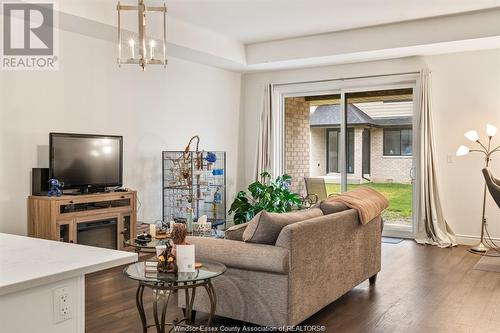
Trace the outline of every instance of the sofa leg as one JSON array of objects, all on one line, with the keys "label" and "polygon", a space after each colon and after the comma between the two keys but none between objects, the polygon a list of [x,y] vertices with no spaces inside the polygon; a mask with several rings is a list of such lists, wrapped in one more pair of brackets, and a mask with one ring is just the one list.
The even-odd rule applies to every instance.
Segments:
[{"label": "sofa leg", "polygon": [[369,278],[369,283],[370,285],[374,285],[376,282],[377,274],[374,275]]}]

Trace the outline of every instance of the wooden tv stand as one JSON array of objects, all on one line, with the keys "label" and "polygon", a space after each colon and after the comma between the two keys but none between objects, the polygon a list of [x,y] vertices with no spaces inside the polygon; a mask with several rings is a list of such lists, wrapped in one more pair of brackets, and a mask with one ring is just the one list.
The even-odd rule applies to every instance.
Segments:
[{"label": "wooden tv stand", "polygon": [[116,243],[118,249],[122,249],[126,240],[135,238],[136,222],[136,191],[128,191],[126,192],[116,192],[82,195],[64,195],[60,197],[34,196],[28,196],[28,233],[30,237],[34,237],[68,242],[73,243],[78,243],[78,224],[85,223],[108,220],[116,220]]}]

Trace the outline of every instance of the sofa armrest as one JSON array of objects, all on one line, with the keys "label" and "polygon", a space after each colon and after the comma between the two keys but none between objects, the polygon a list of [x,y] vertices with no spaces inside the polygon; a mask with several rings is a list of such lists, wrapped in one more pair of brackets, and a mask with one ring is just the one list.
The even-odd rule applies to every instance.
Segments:
[{"label": "sofa armrest", "polygon": [[[380,216],[363,226],[359,221],[357,210],[349,209],[338,213],[326,215],[291,224],[283,228],[276,242],[276,247],[288,249],[290,253],[290,262],[291,268],[296,268],[292,265],[297,264],[303,267],[306,263],[313,267],[317,264],[317,260],[328,261],[344,253],[350,257],[354,249],[365,249],[364,253],[358,252],[355,254],[370,256],[369,252],[373,252],[379,255],[380,250],[381,234],[383,222]],[[330,254],[334,257],[325,257],[324,254]],[[338,250],[343,250],[340,252],[335,252]],[[319,255],[315,258],[311,256]]]},{"label": "sofa armrest", "polygon": [[351,209],[337,213],[326,215],[289,225],[282,229],[275,246],[288,249],[290,254],[289,281],[289,321],[295,323],[300,322],[339,297],[357,285],[380,271],[381,263],[381,221],[380,216],[363,226],[359,221],[357,210]]},{"label": "sofa armrest", "polygon": [[254,271],[260,271],[284,274],[288,274],[289,252],[286,248],[269,245],[250,243],[239,241],[202,237],[188,237],[187,241],[195,246],[196,258],[220,262],[230,267]]}]

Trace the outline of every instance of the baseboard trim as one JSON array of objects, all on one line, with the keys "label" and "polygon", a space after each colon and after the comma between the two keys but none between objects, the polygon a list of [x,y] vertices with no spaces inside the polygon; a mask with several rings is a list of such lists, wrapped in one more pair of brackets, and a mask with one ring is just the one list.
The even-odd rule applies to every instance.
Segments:
[{"label": "baseboard trim", "polygon": [[[456,235],[457,244],[471,246],[477,244],[481,238],[479,236],[465,235]],[[408,239],[415,239],[413,233],[409,232],[400,231],[394,230],[385,230],[384,228],[383,235],[385,237],[394,237]],[[493,237],[492,239],[494,243],[498,246],[500,246],[500,238]]]},{"label": "baseboard trim", "polygon": [[[478,243],[480,239],[480,237],[479,236],[465,235],[456,235],[456,239],[458,244],[463,245],[474,245]],[[496,245],[500,246],[500,238],[492,238],[492,239]]]}]

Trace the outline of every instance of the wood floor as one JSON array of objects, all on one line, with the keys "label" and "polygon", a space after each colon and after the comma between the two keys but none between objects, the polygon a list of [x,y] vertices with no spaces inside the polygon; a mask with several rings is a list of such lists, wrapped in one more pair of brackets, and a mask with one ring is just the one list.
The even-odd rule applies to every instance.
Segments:
[{"label": "wood floor", "polygon": [[[417,245],[412,241],[405,241],[399,244],[382,244],[382,270],[378,276],[376,285],[370,287],[366,281],[304,322],[304,324],[325,325],[329,332],[500,332],[500,273],[471,270],[480,257],[466,251],[466,247],[459,247],[448,249]],[[88,333],[141,332],[139,316],[135,306],[136,283],[127,279],[122,276],[122,267],[86,276],[86,325]],[[148,320],[152,322],[152,296],[150,292],[145,292],[145,303]],[[218,317],[216,322],[221,325],[237,325],[241,323]],[[171,317],[181,316],[180,310],[176,309]]]}]

